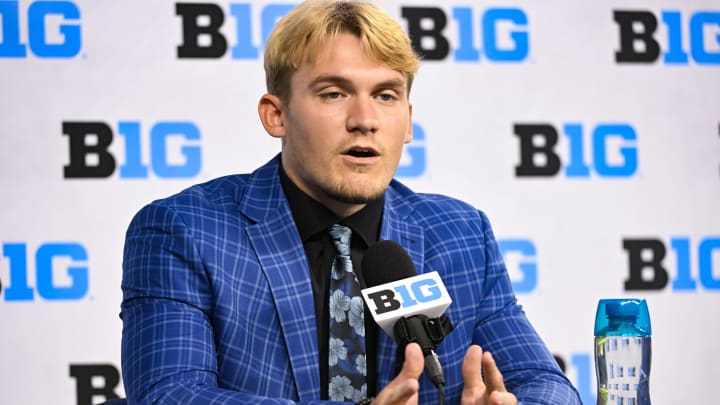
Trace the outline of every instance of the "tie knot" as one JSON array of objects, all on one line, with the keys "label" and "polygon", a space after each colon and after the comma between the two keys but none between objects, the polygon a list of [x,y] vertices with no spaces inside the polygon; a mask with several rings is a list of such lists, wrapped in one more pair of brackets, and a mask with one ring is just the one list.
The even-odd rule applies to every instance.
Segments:
[{"label": "tie knot", "polygon": [[343,255],[350,255],[350,247],[351,229],[347,227],[338,224],[334,224],[329,229],[329,233],[335,245],[338,254]]}]

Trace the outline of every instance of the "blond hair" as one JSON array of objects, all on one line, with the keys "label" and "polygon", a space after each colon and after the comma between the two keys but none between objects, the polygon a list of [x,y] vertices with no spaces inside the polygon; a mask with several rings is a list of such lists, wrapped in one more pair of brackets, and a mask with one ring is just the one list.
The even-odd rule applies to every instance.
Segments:
[{"label": "blond hair", "polygon": [[300,4],[281,19],[273,30],[266,43],[264,59],[267,91],[286,102],[290,100],[290,80],[295,71],[305,62],[312,63],[326,41],[341,33],[351,33],[360,39],[362,48],[386,66],[405,75],[408,86],[408,95],[419,64],[419,58],[413,50],[409,38],[400,25],[384,11],[372,4],[364,2],[346,1],[310,0]]}]

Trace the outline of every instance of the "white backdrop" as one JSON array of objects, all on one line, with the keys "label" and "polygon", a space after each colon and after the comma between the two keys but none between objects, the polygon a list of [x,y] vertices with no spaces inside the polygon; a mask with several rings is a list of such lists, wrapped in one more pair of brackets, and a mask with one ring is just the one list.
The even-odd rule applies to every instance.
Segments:
[{"label": "white backdrop", "polygon": [[[398,177],[415,190],[445,193],[470,202],[490,215],[521,303],[587,404],[594,403],[593,326],[596,300],[605,297],[640,297],[648,300],[653,326],[652,398],[655,404],[711,403],[715,398],[714,381],[720,370],[715,344],[720,338],[720,86],[720,4],[714,1],[472,1],[432,3],[408,0],[378,2],[409,30],[419,14],[428,16],[414,28],[426,56],[412,92],[417,139],[408,146]],[[191,25],[212,26],[218,17],[189,18],[182,2],[79,0],[71,1],[0,1],[0,245],[0,404],[89,404],[125,394],[116,379],[120,370],[120,281],[124,232],[133,214],[145,203],[216,176],[252,170],[279,152],[279,144],[262,131],[255,108],[264,88],[261,38],[273,23],[272,14],[289,6],[262,1],[201,3],[203,12],[219,10],[225,21],[215,34],[200,35],[195,48],[214,57],[181,58],[177,48],[194,38]],[[521,132],[557,133],[557,145],[545,147],[543,134],[523,146]],[[243,46],[258,55],[243,57]],[[448,18],[443,29],[438,14]]]}]

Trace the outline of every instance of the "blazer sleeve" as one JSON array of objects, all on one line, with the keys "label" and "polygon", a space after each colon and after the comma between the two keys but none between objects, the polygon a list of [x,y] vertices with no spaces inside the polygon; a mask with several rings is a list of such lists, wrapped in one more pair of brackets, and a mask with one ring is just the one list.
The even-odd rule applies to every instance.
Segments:
[{"label": "blazer sleeve", "polygon": [[505,265],[488,218],[480,211],[483,238],[485,243],[486,272],[483,286],[481,306],[494,309],[490,316],[480,320],[476,326],[473,341],[492,353],[504,378],[507,390],[516,395],[520,404],[581,404],[579,394],[562,372],[546,346],[530,323],[521,307],[517,303]]},{"label": "blazer sleeve", "polygon": [[178,404],[236,403],[279,404],[294,403],[286,399],[259,397],[250,392],[231,391],[218,386],[218,367],[212,318],[213,304],[213,289],[189,227],[173,209],[159,203],[153,203],[143,208],[133,219],[127,231],[124,251],[123,268],[121,318],[123,322],[121,360],[125,390],[129,403]]}]

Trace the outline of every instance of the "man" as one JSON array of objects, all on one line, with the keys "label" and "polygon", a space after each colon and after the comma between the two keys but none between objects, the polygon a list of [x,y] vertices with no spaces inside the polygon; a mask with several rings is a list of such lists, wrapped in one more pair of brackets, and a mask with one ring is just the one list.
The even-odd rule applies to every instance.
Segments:
[{"label": "man", "polygon": [[[412,112],[408,94],[419,63],[402,28],[384,12],[366,3],[332,2],[304,2],[280,21],[265,45],[265,66],[268,92],[259,100],[259,116],[266,131],[282,143],[281,154],[251,174],[228,176],[198,185],[169,198],[153,202],[138,213],[128,229],[124,262],[122,318],[123,322],[122,367],[126,392],[131,403],[283,403],[331,400],[379,404],[438,403],[438,393],[423,373],[423,357],[416,343],[406,346],[402,369],[395,374],[396,343],[365,316],[362,303],[332,289],[338,257],[345,256],[349,283],[363,284],[363,276],[358,265],[364,251],[377,240],[396,240],[412,257],[418,272],[439,271],[454,302],[446,313],[456,327],[436,350],[445,370],[445,394],[449,403],[494,404],[536,403],[579,404],[578,397],[516,302],[487,217],[465,203],[443,196],[417,194],[392,179],[405,144],[412,140]],[[355,314],[351,337],[337,337],[335,327]],[[351,234],[339,237],[327,232],[338,224]],[[358,354],[347,352],[344,343],[351,342]],[[351,386],[351,378],[358,377],[361,385]]]}]

